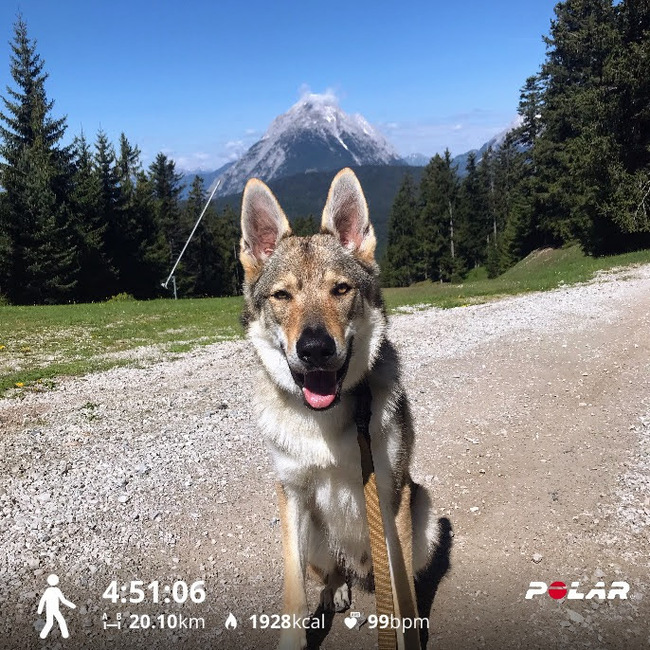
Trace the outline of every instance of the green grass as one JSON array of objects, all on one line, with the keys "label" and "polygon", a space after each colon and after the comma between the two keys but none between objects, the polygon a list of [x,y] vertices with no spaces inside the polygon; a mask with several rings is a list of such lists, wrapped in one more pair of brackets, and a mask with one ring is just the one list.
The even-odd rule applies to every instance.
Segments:
[{"label": "green grass", "polygon": [[[186,351],[194,347],[241,336],[242,332],[239,321],[242,305],[242,298],[223,298],[219,299],[126,301],[72,305],[46,306],[0,306],[0,352],[0,392],[20,384],[37,387],[58,376],[65,375],[79,375],[120,365],[133,364],[128,352],[146,346],[158,346],[162,352],[176,353]],[[152,355],[159,354],[159,350],[153,350]]]},{"label": "green grass", "polygon": [[474,269],[462,284],[440,284],[428,282],[421,282],[406,288],[383,290],[389,311],[405,306],[426,305],[449,308],[475,304],[503,296],[536,291],[543,291],[587,281],[593,278],[597,272],[619,267],[643,263],[650,263],[650,250],[641,251],[608,257],[596,258],[584,255],[577,245],[562,249],[547,249],[536,251],[497,278],[488,279],[485,269]]},{"label": "green grass", "polygon": [[[239,318],[243,303],[241,297],[187,300],[120,301],[92,304],[20,307],[0,306],[0,394],[18,384],[29,390],[47,389],[58,376],[69,375],[76,376],[121,365],[131,365],[146,352],[146,346],[156,346],[147,359],[186,352],[198,346],[242,336]],[[589,280],[598,271],[641,263],[650,263],[650,250],[604,258],[594,258],[583,255],[577,246],[565,249],[537,251],[498,278],[489,280],[484,269],[474,269],[463,284],[434,284],[427,282],[401,289],[388,289],[384,292],[389,312],[404,306],[429,305],[448,308],[484,302],[501,296],[550,289]]]}]

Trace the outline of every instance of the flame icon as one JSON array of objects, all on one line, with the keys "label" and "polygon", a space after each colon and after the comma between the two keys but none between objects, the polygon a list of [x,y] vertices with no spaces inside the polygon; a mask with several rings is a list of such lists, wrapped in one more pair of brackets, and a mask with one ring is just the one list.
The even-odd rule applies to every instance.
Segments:
[{"label": "flame icon", "polygon": [[229,630],[235,630],[238,624],[237,618],[234,616],[232,612],[230,612],[225,622],[225,627]]}]

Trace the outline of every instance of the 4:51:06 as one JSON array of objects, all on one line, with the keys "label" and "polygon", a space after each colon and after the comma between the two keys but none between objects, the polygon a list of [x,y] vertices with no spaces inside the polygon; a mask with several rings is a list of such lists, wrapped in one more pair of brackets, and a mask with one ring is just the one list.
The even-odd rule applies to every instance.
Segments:
[{"label": "4:51:06", "polygon": [[[103,593],[102,598],[109,600],[114,604],[120,602],[141,603],[146,601],[155,604],[162,601],[167,602],[172,601],[179,604],[185,603],[188,599],[194,603],[201,603],[206,599],[205,582],[201,580],[193,582],[190,586],[184,581],[176,581],[170,585],[161,585],[156,579],[146,586],[144,581],[135,580],[123,585],[119,585],[117,580],[113,580]],[[168,598],[163,595],[161,600],[161,594],[169,594]]]}]

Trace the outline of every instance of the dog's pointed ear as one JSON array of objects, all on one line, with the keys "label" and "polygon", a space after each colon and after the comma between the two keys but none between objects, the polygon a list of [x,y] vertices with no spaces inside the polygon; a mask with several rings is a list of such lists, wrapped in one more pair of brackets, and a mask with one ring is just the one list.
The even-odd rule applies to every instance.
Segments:
[{"label": "dog's pointed ear", "polygon": [[281,239],[286,236],[291,235],[291,229],[288,221],[276,198],[268,187],[261,181],[257,179],[250,179],[245,186],[242,201],[241,223],[242,237],[240,243],[240,260],[245,272],[246,280],[250,282],[255,280],[261,271],[263,265],[273,252]]},{"label": "dog's pointed ear", "polygon": [[376,239],[372,225],[369,219],[369,213],[366,200],[357,177],[351,169],[347,168],[340,171],[332,182],[322,217],[321,228],[336,235],[344,248],[351,250],[357,257],[368,263],[374,262],[374,255],[376,244]]}]

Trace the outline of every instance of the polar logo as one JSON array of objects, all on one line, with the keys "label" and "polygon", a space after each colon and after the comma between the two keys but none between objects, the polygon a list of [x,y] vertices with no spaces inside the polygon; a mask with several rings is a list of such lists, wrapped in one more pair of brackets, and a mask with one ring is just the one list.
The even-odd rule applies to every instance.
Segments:
[{"label": "polar logo", "polygon": [[531,581],[525,596],[528,600],[532,599],[536,596],[542,595],[546,593],[555,600],[559,600],[565,597],[568,599],[577,600],[598,598],[604,600],[612,600],[618,597],[620,599],[627,599],[627,595],[630,588],[628,582],[618,581],[611,582],[611,587],[607,590],[604,582],[598,582],[586,595],[578,590],[580,586],[580,582],[572,582],[569,589],[564,582],[558,581],[552,582],[549,586],[547,583],[539,581]]}]

